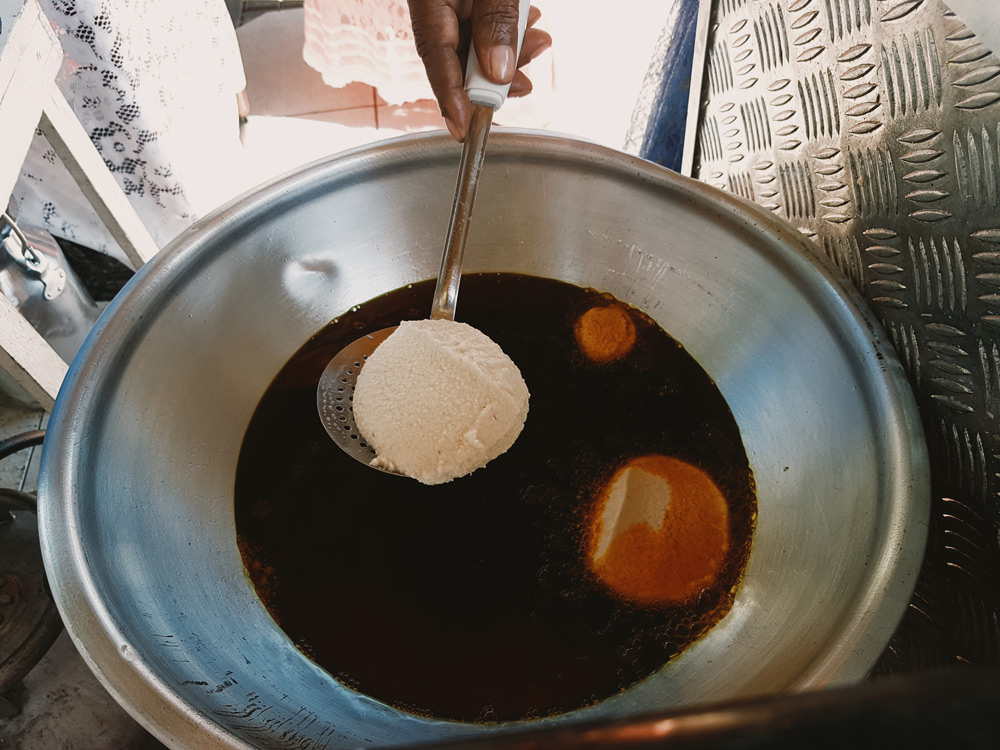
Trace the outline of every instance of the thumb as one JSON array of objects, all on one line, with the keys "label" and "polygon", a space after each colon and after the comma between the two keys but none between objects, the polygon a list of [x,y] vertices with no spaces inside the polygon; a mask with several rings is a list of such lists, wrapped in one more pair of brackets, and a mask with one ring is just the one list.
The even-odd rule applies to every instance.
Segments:
[{"label": "thumb", "polygon": [[473,5],[471,17],[473,42],[478,60],[487,78],[498,84],[508,83],[512,81],[516,68],[516,55],[518,28],[518,0],[476,0]]}]

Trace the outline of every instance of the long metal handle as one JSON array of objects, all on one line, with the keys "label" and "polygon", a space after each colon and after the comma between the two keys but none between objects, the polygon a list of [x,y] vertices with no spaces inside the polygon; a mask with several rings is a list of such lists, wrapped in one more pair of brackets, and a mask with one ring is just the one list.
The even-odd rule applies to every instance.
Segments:
[{"label": "long metal handle", "polygon": [[442,262],[432,303],[430,315],[431,319],[445,319],[454,320],[464,255],[479,178],[485,155],[486,144],[494,112],[493,106],[474,104],[471,125],[464,144],[454,202]]}]

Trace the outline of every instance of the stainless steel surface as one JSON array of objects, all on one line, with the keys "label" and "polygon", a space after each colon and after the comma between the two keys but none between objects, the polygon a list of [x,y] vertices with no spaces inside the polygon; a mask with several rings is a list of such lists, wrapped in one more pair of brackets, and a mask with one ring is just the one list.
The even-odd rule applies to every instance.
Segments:
[{"label": "stainless steel surface", "polygon": [[940,0],[719,0],[713,4],[712,30],[698,138],[697,177],[755,202],[793,224],[840,267],[864,296],[900,354],[919,405],[929,444],[935,488],[931,545],[917,591],[902,628],[879,666],[880,671],[925,669],[958,663],[997,663],[1000,652],[1000,597],[995,582],[1000,569],[1000,436],[996,427],[1000,409],[1000,83],[1000,59]]},{"label": "stainless steel surface", "polygon": [[[433,319],[454,320],[465,252],[478,185],[494,110],[492,106],[473,103],[471,124],[463,148],[454,200],[429,317]],[[353,411],[353,394],[357,379],[367,359],[384,340],[397,329],[393,326],[363,337],[353,342],[335,355],[323,371],[317,388],[317,409],[326,431],[338,446],[355,459],[387,473],[398,473],[382,465],[371,465],[375,453],[358,430]]]},{"label": "stainless steel surface", "polygon": [[99,309],[72,269],[52,236],[44,230],[28,226],[16,228],[5,220],[0,220],[0,292],[14,305],[65,361],[70,362],[99,316]]},{"label": "stainless steel surface", "polygon": [[[488,734],[509,728],[436,721],[399,712],[344,687],[300,653],[270,618],[246,579],[234,536],[233,476],[245,429],[266,387],[291,354],[335,316],[386,291],[435,276],[458,154],[447,136],[428,134],[399,139],[331,159],[274,182],[200,222],[141,271],[111,305],[71,368],[49,425],[40,487],[42,546],[52,588],[70,634],[110,692],[171,748],[352,747],[369,743],[388,745]],[[924,546],[929,493],[925,450],[910,389],[886,338],[841,274],[766,211],[695,181],[595,145],[555,137],[501,132],[491,136],[490,167],[482,177],[466,270],[535,274],[604,290],[646,311],[689,350],[719,385],[740,427],[759,490],[759,515],[746,575],[730,615],[670,665],[625,693],[571,714],[528,723],[547,726],[748,695],[861,680],[883,650],[909,599]]]}]

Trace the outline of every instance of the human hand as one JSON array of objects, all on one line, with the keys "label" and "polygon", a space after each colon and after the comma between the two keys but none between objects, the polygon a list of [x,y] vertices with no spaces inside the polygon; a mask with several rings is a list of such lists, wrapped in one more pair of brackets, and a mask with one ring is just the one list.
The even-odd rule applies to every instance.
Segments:
[{"label": "human hand", "polygon": [[533,27],[542,14],[535,6],[530,9],[524,40],[515,66],[515,53],[517,42],[518,0],[408,0],[415,43],[426,70],[428,79],[450,132],[456,141],[462,141],[467,133],[471,119],[471,103],[464,87],[464,62],[471,39],[484,74],[496,84],[510,83],[509,97],[525,96],[533,88],[530,80],[519,69],[551,46],[552,40],[547,32]]}]

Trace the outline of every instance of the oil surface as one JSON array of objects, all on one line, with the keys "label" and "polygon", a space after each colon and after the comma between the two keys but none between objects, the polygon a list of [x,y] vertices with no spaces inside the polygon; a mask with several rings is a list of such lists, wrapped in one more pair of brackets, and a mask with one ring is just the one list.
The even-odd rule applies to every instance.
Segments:
[{"label": "oil surface", "polygon": [[[326,363],[342,347],[363,333],[427,315],[433,290],[431,281],[397,290],[358,307],[328,326],[293,356],[265,394],[248,428],[237,469],[235,496],[238,539],[249,577],[273,617],[304,653],[344,683],[379,700],[416,713],[467,721],[502,721],[549,715],[585,706],[625,689],[659,669],[726,614],[748,555],[756,508],[752,477],[736,423],[719,391],[698,364],[648,317],[632,309],[637,341],[624,358],[597,365],[579,353],[573,324],[588,308],[609,303],[607,295],[551,280],[508,274],[464,276],[458,317],[492,337],[520,368],[532,396],[526,427],[509,452],[469,476],[436,487],[375,471],[347,456],[327,437],[316,412],[316,385]],[[600,489],[625,460],[651,453],[673,456],[707,471],[728,501],[731,549],[715,584],[681,604],[645,607],[614,596],[587,569],[585,531]]]}]

